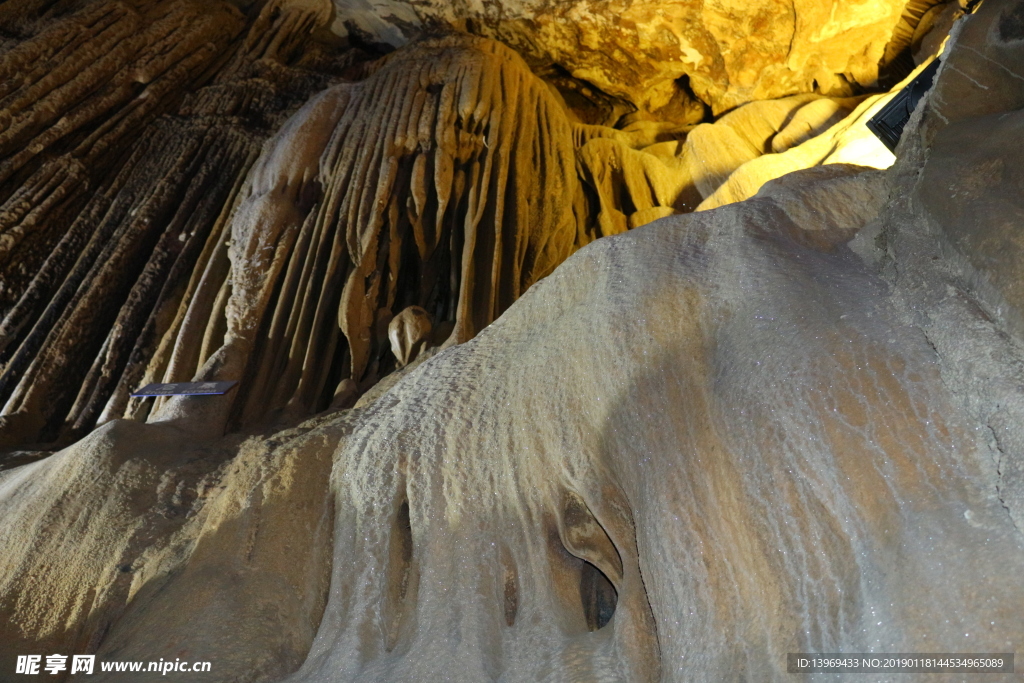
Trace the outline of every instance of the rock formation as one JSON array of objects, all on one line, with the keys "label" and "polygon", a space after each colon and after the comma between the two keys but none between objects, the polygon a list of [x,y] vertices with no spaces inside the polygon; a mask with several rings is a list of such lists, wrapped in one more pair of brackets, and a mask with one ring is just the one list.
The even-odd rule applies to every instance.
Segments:
[{"label": "rock formation", "polygon": [[[508,47],[480,39],[452,37],[427,41],[382,60],[364,82],[332,88],[314,98],[272,140],[251,175],[230,227],[229,273],[202,281],[193,300],[202,308],[185,312],[189,323],[179,329],[166,381],[200,377],[242,377],[247,390],[237,420],[244,424],[296,402],[301,415],[326,406],[341,382],[375,382],[391,316],[410,305],[423,306],[439,321],[452,321],[452,341],[465,341],[490,322],[536,280],[548,274],[578,243],[571,197],[578,195],[570,123],[554,98]],[[208,354],[199,353],[199,340],[224,336],[224,345]]]},{"label": "rock formation", "polygon": [[[777,173],[732,173],[749,161],[798,147],[778,169],[793,170],[832,160],[866,161],[804,150],[859,102],[810,94],[745,104],[708,125],[635,120],[620,127],[583,123],[557,87],[534,75],[514,51],[489,39],[460,34],[424,40],[371,63],[356,49],[332,58],[324,46],[301,38],[329,20],[329,5],[274,2],[244,17],[230,5],[129,6],[92,4],[48,23],[1,58],[11,74],[54,39],[51,34],[91,27],[79,40],[83,72],[42,62],[8,101],[11,118],[27,108],[7,135],[22,148],[8,158],[3,243],[8,260],[2,284],[5,307],[0,333],[1,442],[10,446],[71,441],[112,419],[185,419],[185,400],[131,400],[130,391],[147,382],[240,379],[240,391],[188,420],[216,433],[272,421],[290,423],[331,406],[347,406],[404,361],[390,351],[388,323],[408,306],[424,307],[434,322],[421,348],[466,341],[580,246],[666,216],[744,198]],[[199,31],[193,41],[217,38],[198,53],[161,51],[176,31]],[[158,66],[111,67],[106,40],[146,63],[150,52],[160,54]],[[175,103],[171,95],[193,83],[217,59],[221,65],[212,81]],[[132,27],[148,20],[164,32],[135,34]],[[86,140],[47,152],[62,136]],[[65,92],[63,81],[83,90],[84,102]],[[122,27],[108,37],[95,17]],[[147,134],[136,140],[130,126],[146,126]],[[77,111],[92,112],[72,126]],[[96,130],[85,124],[108,116]]]},{"label": "rock formation", "polygon": [[[98,661],[211,661],[207,681],[783,681],[788,652],[1015,652],[1024,642],[1024,363],[1017,221],[1024,187],[1015,163],[1024,93],[1024,2],[988,0],[954,25],[933,90],[912,117],[894,158],[862,125],[892,93],[813,92],[806,85],[769,92],[708,74],[730,111],[712,122],[669,116],[628,94],[661,66],[636,51],[637,75],[614,90],[593,78],[579,91],[612,111],[627,99],[645,113],[601,123],[564,92],[580,69],[565,58],[547,72],[543,8],[489,4],[517,19],[444,16],[471,31],[421,38],[382,57],[369,50],[427,21],[434,4],[378,3],[356,23],[325,4],[43,3],[0,4],[0,69],[22,73],[51,53],[54,34],[80,37],[73,66],[55,54],[0,101],[12,137],[1,188],[3,440],[14,449],[0,464],[0,680],[8,680],[18,654],[95,654]],[[829,25],[797,5],[797,30],[855,37],[870,20],[889,22],[852,57],[878,69],[925,54],[927,29],[966,9],[914,3],[885,12],[842,2]],[[227,396],[128,399],[142,382],[240,379]],[[104,56],[122,42],[125,56],[175,73],[165,95],[143,95],[161,76]],[[577,4],[580,60],[615,50],[588,38],[587,4]],[[361,49],[336,47],[325,26],[359,28]],[[539,30],[534,52],[509,37],[531,21]],[[205,48],[175,58],[176,30]],[[132,680],[197,680],[191,673],[138,673]],[[56,680],[125,680],[125,673],[98,672]]]},{"label": "rock formation", "polygon": [[501,2],[451,3],[440,0],[375,0],[371,3],[336,2],[335,30],[371,43],[400,46],[440,26],[454,26],[498,39],[516,48],[537,68],[555,63],[572,78],[615,96],[644,113],[671,120],[695,122],[700,120],[700,101],[709,104],[717,115],[752,100],[774,99],[794,93],[816,91],[827,95],[848,96],[855,87],[874,84],[883,69],[902,55],[902,68],[912,59],[903,52],[934,49],[933,38],[946,32],[960,5],[940,0],[898,0],[817,2],[812,0],[751,2],[687,0],[667,3],[656,0],[508,0]]},{"label": "rock formation", "polygon": [[[6,442],[52,441],[63,433],[73,437],[87,432],[103,414],[118,418],[182,301],[191,295],[190,278],[208,264],[244,178],[265,140],[301,102],[331,81],[321,71],[344,66],[324,63],[316,72],[284,65],[300,59],[290,33],[302,35],[317,18],[305,7],[269,5],[253,22],[247,38],[240,13],[229,4],[151,3],[138,8],[116,3],[93,3],[54,20],[0,58],[6,72],[24,74],[22,84],[2,101],[12,122],[4,136],[16,151],[3,161],[0,256],[3,260],[0,393]],[[182,89],[220,61],[216,81],[182,99]],[[49,55],[66,35],[78,36],[62,53]]]}]

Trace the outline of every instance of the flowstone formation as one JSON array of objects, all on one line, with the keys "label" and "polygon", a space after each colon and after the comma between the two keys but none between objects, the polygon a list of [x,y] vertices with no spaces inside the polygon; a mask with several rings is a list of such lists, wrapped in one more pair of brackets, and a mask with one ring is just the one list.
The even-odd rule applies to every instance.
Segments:
[{"label": "flowstone formation", "polygon": [[[301,416],[315,411],[325,390],[333,397],[360,383],[375,382],[393,314],[417,305],[448,325],[451,341],[465,341],[490,322],[536,280],[550,273],[578,244],[573,205],[562,201],[578,193],[569,121],[546,88],[509,49],[492,41],[454,37],[425,42],[381,61],[365,81],[333,87],[313,98],[273,139],[251,175],[230,229],[229,272],[203,279],[178,334],[167,376],[243,377],[246,390],[234,409],[243,425],[294,403]],[[197,340],[224,336],[222,348],[203,354]]]},{"label": "flowstone formation", "polygon": [[[26,0],[6,13],[10,33],[24,37],[0,57],[5,74],[25,73],[2,102],[10,153],[0,177],[0,256],[4,267],[0,290],[0,443],[11,449],[65,445],[113,419],[154,420],[181,418],[210,433],[295,422],[330,407],[350,407],[382,378],[420,355],[472,337],[582,245],[667,216],[745,199],[773,176],[822,163],[855,162],[885,167],[893,158],[873,137],[856,153],[840,133],[878,108],[880,96],[828,97],[812,92],[742,105],[712,123],[641,120],[624,114],[611,126],[584,122],[590,111],[556,78],[538,76],[510,47],[486,38],[461,33],[420,40],[383,58],[331,44],[331,6],[325,2],[274,2],[240,11],[230,4],[72,3],[41,9]],[[149,382],[238,379],[239,391],[202,407],[177,399],[133,399],[130,392]],[[421,309],[431,332],[402,328]],[[61,52],[53,43],[72,34],[76,40]]]},{"label": "flowstone formation", "polygon": [[[78,32],[87,47],[98,16],[144,22],[191,16],[220,56],[136,123],[146,136],[119,136],[52,202],[47,177],[87,155],[88,145],[141,106],[92,88],[39,109],[31,136],[44,136],[81,107],[98,118],[45,147],[24,139],[25,165],[2,184],[3,244],[24,250],[25,271],[4,267],[2,438],[17,450],[0,464],[0,680],[11,680],[19,654],[96,654],[96,673],[53,680],[199,680],[200,674],[102,671],[102,662],[210,661],[209,681],[788,681],[787,652],[1016,652],[1024,642],[1024,374],[1016,220],[1024,190],[1016,167],[1019,113],[1024,102],[1024,1],[988,1],[955,23],[934,88],[913,115],[894,158],[862,125],[892,94],[798,92],[737,107],[713,122],[620,115],[614,126],[583,120],[588,108],[565,93],[567,77],[542,70],[506,45],[470,32],[426,37],[384,56],[336,46],[327,30],[342,14],[325,3],[230,5],[22,3],[20,24],[5,16],[2,68],[15,69],[12,55],[44,52],[46,31]],[[964,9],[910,3],[864,54],[892,56],[876,70],[902,73],[940,45],[928,31]],[[240,379],[233,394],[146,403],[126,395],[145,380]],[[89,56],[51,83],[73,83],[103,52],[82,48]],[[137,54],[166,57],[165,43],[138,41]],[[119,94],[119,69],[102,77]],[[25,92],[10,101],[33,112]]]},{"label": "flowstone formation", "polygon": [[[14,152],[1,162],[0,309],[0,398],[4,403],[1,432],[6,445],[77,438],[102,420],[120,416],[180,306],[196,287],[191,281],[216,258],[216,249],[246,174],[259,155],[262,142],[313,93],[323,89],[356,53],[336,59],[295,42],[326,16],[302,4],[270,5],[248,19],[228,3],[83,3],[59,3],[40,9],[28,1],[4,4],[4,31],[24,38],[0,57],[0,69],[19,78],[4,78],[3,114],[12,122],[4,134]],[[190,94],[184,87],[206,81],[206,86]]]}]

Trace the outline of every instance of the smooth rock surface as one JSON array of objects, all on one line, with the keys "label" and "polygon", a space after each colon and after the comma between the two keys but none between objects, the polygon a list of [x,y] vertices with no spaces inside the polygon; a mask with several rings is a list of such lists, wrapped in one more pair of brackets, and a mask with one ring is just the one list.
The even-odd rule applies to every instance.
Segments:
[{"label": "smooth rock surface", "polygon": [[[147,547],[111,552],[161,485],[135,475],[84,483],[61,508],[72,516],[100,495],[113,506],[102,526],[113,537],[65,534],[63,521],[44,514],[63,495],[67,470],[96,457],[108,462],[165,437],[167,427],[115,422],[57,457],[4,475],[2,503],[5,518],[38,519],[29,538],[8,525],[3,558],[45,585],[48,600],[106,586],[117,566],[129,566],[132,584],[45,627],[31,621],[45,607],[26,602],[18,580],[7,584],[15,631],[3,640],[18,653],[45,636],[51,643],[96,642],[100,659],[154,660],[171,656],[222,663],[210,680],[280,680],[309,642],[312,648],[292,681],[517,680],[784,680],[788,651],[1012,651],[1020,645],[1024,619],[1016,608],[1024,593],[1024,546],[994,487],[996,473],[940,376],[941,362],[921,331],[907,325],[879,279],[830,226],[808,241],[794,218],[835,194],[835,183],[863,184],[860,169],[828,167],[828,183],[771,184],[751,202],[667,220],[582,249],[475,339],[431,358],[372,405],[245,445],[218,444],[234,456],[198,485],[197,474],[176,474],[185,518],[178,532],[151,533]],[[108,558],[107,572],[47,568],[71,543],[82,557]],[[840,225],[849,231],[878,218],[885,194],[876,192]],[[601,604],[597,572],[614,586],[614,613],[604,625],[587,605]],[[163,465],[148,448],[132,459],[158,477]],[[333,560],[318,555],[329,529]]]}]

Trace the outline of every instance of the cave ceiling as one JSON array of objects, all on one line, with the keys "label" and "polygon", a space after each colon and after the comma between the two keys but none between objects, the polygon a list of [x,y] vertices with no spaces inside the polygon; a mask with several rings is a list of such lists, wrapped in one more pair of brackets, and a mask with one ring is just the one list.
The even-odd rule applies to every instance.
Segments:
[{"label": "cave ceiling", "polygon": [[895,0],[772,1],[686,0],[678,2],[636,1],[490,0],[475,2],[364,0],[353,2],[337,0],[331,30],[364,42],[395,48],[430,32],[452,27],[497,39],[516,49],[535,69],[556,65],[572,76],[645,112],[664,118],[683,121],[702,115],[698,102],[709,105],[716,115],[753,100],[771,99],[800,92],[845,96],[877,82],[880,68],[902,48],[909,46],[920,17],[940,2]]}]

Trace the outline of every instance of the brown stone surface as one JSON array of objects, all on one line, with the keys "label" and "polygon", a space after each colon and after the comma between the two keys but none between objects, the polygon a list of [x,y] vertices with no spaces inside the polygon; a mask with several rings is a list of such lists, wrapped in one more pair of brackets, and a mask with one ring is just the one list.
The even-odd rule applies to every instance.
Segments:
[{"label": "brown stone surface", "polygon": [[942,77],[925,112],[921,131],[932,147],[916,194],[928,214],[977,270],[981,279],[977,285],[988,291],[989,306],[1019,331],[1024,330],[1024,266],[1021,255],[1022,238],[1019,228],[1024,217],[1024,173],[1018,160],[1024,152],[1024,86],[1024,9],[1012,3],[994,3],[973,22],[962,25],[962,40],[969,41],[972,50],[953,52],[942,68]]}]

